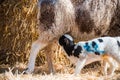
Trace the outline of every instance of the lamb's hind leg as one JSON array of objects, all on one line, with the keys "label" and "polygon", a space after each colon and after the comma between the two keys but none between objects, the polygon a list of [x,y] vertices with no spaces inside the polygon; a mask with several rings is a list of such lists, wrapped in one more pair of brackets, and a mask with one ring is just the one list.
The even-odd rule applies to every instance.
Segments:
[{"label": "lamb's hind leg", "polygon": [[108,62],[110,65],[110,69],[108,71],[108,75],[113,75],[115,70],[118,66],[116,61],[111,57],[109,59],[108,57]]},{"label": "lamb's hind leg", "polygon": [[[120,63],[120,52],[117,53],[111,54],[110,54],[112,58],[116,59],[115,60],[112,60],[112,65],[111,63],[112,67],[112,68],[115,72],[116,66],[117,68]],[[116,60],[117,62],[114,61]],[[114,71],[109,71],[112,72]],[[118,65],[117,63],[118,61]]]},{"label": "lamb's hind leg", "polygon": [[120,65],[120,52],[118,53],[110,54],[111,58],[112,56]]},{"label": "lamb's hind leg", "polygon": [[[114,72],[117,66],[117,62],[113,58],[109,56],[105,56],[103,57],[103,74],[107,76],[107,75],[113,75]],[[109,70],[108,70],[108,66],[109,66]],[[107,70],[108,70],[108,71]]]},{"label": "lamb's hind leg", "polygon": [[46,43],[41,42],[41,40],[39,39],[34,42],[33,43],[31,47],[30,57],[29,60],[27,70],[26,68],[25,73],[30,73],[34,71],[34,69],[36,57],[39,52],[39,50],[40,50],[46,46],[48,44]]}]

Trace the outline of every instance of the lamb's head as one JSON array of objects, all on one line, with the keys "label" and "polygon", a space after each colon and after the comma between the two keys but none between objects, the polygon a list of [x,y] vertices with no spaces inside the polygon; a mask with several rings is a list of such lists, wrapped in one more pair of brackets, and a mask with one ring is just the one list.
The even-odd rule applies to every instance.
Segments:
[{"label": "lamb's head", "polygon": [[70,35],[66,34],[64,35],[62,35],[59,39],[59,44],[64,47],[68,47],[69,45],[69,47],[73,45],[74,45],[74,43],[73,39]]},{"label": "lamb's head", "polygon": [[59,39],[59,43],[64,49],[68,56],[71,56],[72,54],[73,49],[74,51],[74,47],[75,45],[73,39],[70,35],[66,34],[64,35],[62,35]]},{"label": "lamb's head", "polygon": [[[66,34],[64,35],[62,35],[59,39],[59,44],[63,47],[66,52],[68,56],[74,56],[79,58],[79,55],[82,54],[83,51],[82,46],[82,45],[78,43],[76,45],[73,40],[73,39],[70,35]],[[81,41],[81,43],[82,43],[82,42]]]}]

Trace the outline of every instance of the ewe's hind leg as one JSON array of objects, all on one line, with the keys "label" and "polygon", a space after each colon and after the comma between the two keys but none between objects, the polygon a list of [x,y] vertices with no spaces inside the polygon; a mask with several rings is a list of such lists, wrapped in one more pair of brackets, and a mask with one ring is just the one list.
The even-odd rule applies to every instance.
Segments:
[{"label": "ewe's hind leg", "polygon": [[46,52],[45,50],[47,60],[49,72],[50,73],[54,74],[55,72],[53,65],[51,56],[52,52],[51,51],[52,45],[49,45],[49,47],[47,47]]},{"label": "ewe's hind leg", "polygon": [[46,43],[41,42],[39,39],[34,42],[33,43],[31,47],[30,58],[29,59],[28,66],[25,72],[26,73],[30,73],[34,71],[34,69],[36,57],[39,52],[39,50],[40,50],[46,46],[48,44]]},{"label": "ewe's hind leg", "polygon": [[46,52],[47,61],[49,70],[49,74],[50,73],[54,74],[55,72],[52,61],[51,54],[52,53],[47,54]]}]

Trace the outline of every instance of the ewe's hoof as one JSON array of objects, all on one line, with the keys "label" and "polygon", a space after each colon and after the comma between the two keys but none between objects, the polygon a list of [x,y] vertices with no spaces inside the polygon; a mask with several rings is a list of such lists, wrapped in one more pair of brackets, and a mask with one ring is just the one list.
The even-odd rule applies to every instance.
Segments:
[{"label": "ewe's hoof", "polygon": [[26,68],[23,72],[23,74],[31,74],[33,72],[28,69],[30,68]]},{"label": "ewe's hoof", "polygon": [[27,74],[29,73],[23,72],[23,74]]}]

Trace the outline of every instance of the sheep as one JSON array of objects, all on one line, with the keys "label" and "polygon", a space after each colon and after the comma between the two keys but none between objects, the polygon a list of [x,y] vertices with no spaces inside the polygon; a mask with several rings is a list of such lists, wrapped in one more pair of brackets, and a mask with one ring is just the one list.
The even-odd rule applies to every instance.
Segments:
[{"label": "sheep", "polygon": [[[67,56],[70,60],[70,61],[76,65],[75,74],[76,75],[81,72],[81,70],[84,66],[84,65],[92,62],[89,60],[94,59],[93,61],[97,60],[95,61],[102,60],[103,62],[103,74],[105,75],[109,74],[107,75],[113,75],[114,72],[117,66],[117,62],[111,57],[107,54],[102,55],[102,57],[99,53],[99,52],[104,53],[102,52],[106,53],[103,51],[96,52],[98,51],[92,51],[92,49],[94,50],[94,48],[96,48],[95,50],[98,49],[95,47],[92,46],[95,46],[91,43],[89,47],[88,45],[87,48],[88,48],[90,49],[86,49],[86,44],[87,42],[89,45],[89,42],[93,42],[93,43],[97,42],[98,44],[98,48],[99,50],[99,47],[103,49],[104,45],[104,44],[105,43],[101,44],[103,41],[103,39],[99,38],[95,39],[91,41],[83,42],[79,42],[75,44],[73,39],[70,35],[66,34],[62,36],[61,36],[59,40],[59,43],[64,49],[67,54]],[[110,68],[108,72],[107,73],[108,64],[110,64]],[[92,57],[91,59],[87,59],[90,57]],[[95,54],[90,54],[90,53],[94,53]],[[101,43],[98,43],[99,41]],[[106,36],[105,38],[107,38]],[[106,43],[105,45],[107,45]],[[100,56],[98,56],[99,54]]]},{"label": "sheep", "polygon": [[[39,51],[40,51],[51,43],[55,41],[53,40],[58,40],[60,36],[65,35],[63,34],[67,33],[74,37],[75,40],[86,40],[90,39],[106,34],[111,27],[110,25],[114,26],[114,27],[118,26],[115,24],[118,24],[119,26],[120,18],[115,16],[119,16],[120,12],[119,7],[120,7],[120,3],[119,0],[38,0],[38,7],[37,24],[39,36],[38,39],[34,42],[32,44],[31,48],[30,55],[27,68],[25,71],[25,73],[32,73],[34,70],[35,63],[36,57]],[[50,72],[53,73],[52,62],[49,62]],[[45,55],[49,58],[50,55]],[[116,17],[115,19],[113,18]],[[47,61],[49,61],[48,59]]]}]

